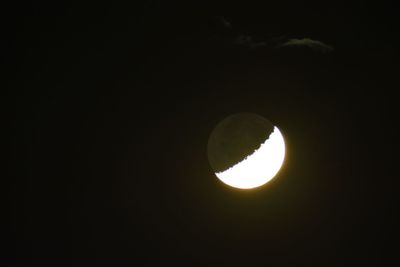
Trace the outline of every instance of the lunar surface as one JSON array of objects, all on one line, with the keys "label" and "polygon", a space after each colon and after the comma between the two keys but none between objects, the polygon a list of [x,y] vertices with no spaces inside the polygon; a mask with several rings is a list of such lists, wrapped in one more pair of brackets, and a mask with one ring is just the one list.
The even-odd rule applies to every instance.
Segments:
[{"label": "lunar surface", "polygon": [[279,129],[271,124],[268,120],[258,115],[251,113],[239,113],[230,116],[219,123],[211,133],[208,144],[208,155],[210,164],[216,176],[224,183],[233,187],[244,189],[251,189],[263,185],[272,179],[279,171],[283,163],[285,155],[285,146],[284,139]]}]

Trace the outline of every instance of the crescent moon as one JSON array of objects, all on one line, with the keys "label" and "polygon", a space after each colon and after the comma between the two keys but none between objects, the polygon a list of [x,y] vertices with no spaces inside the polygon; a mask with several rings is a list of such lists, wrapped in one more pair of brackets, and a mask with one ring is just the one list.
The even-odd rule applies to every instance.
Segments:
[{"label": "crescent moon", "polygon": [[261,144],[259,148],[245,158],[245,159],[224,171],[216,173],[215,174],[222,182],[230,186],[241,189],[249,189],[261,186],[273,179],[280,169],[283,163],[285,156],[285,143],[282,135],[278,128],[274,125],[274,129],[267,140]]}]

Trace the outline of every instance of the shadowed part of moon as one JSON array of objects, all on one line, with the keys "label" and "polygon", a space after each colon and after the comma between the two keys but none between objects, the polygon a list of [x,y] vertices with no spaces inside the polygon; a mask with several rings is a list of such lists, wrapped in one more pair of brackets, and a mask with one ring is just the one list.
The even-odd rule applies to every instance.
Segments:
[{"label": "shadowed part of moon", "polygon": [[208,154],[210,165],[216,173],[224,171],[245,159],[249,155],[259,148],[261,144],[265,142],[273,131],[274,127],[268,120],[258,115],[251,113],[238,113],[228,117],[219,123],[215,128],[211,134],[208,143]]}]

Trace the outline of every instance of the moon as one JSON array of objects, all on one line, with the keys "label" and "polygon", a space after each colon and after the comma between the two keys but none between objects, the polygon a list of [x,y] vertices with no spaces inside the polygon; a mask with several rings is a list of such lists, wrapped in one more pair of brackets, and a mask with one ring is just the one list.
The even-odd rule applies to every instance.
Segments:
[{"label": "moon", "polygon": [[230,186],[241,189],[251,189],[265,184],[275,177],[281,168],[285,157],[285,144],[283,136],[278,127],[273,125],[270,121],[263,117],[253,113],[244,112],[231,115],[220,122],[211,133],[208,142],[207,148],[209,163],[217,178],[224,183]]}]

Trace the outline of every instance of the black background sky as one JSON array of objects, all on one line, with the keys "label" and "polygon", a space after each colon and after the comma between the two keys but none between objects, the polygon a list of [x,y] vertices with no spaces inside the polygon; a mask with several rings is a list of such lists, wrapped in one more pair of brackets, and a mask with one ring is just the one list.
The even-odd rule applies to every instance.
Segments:
[{"label": "black background sky", "polygon": [[[398,34],[396,30],[397,14],[393,4],[387,1],[364,2],[284,1],[190,1],[119,1],[85,3],[64,1],[17,3],[5,7],[2,26],[5,92],[11,131],[7,163],[12,186],[6,187],[7,205],[11,213],[6,222],[13,237],[1,266],[381,266],[397,260],[398,220],[398,181],[396,169],[397,77]],[[208,136],[217,123],[230,114],[243,111],[253,112],[266,117],[280,128],[286,139],[287,157],[279,176],[263,187],[246,192],[229,188],[217,180],[209,167],[206,150]],[[267,38],[286,35],[290,38],[310,37],[336,47],[332,53],[324,54],[306,49],[279,49],[269,46],[253,49],[234,45],[214,16],[225,16],[239,32]]]}]

